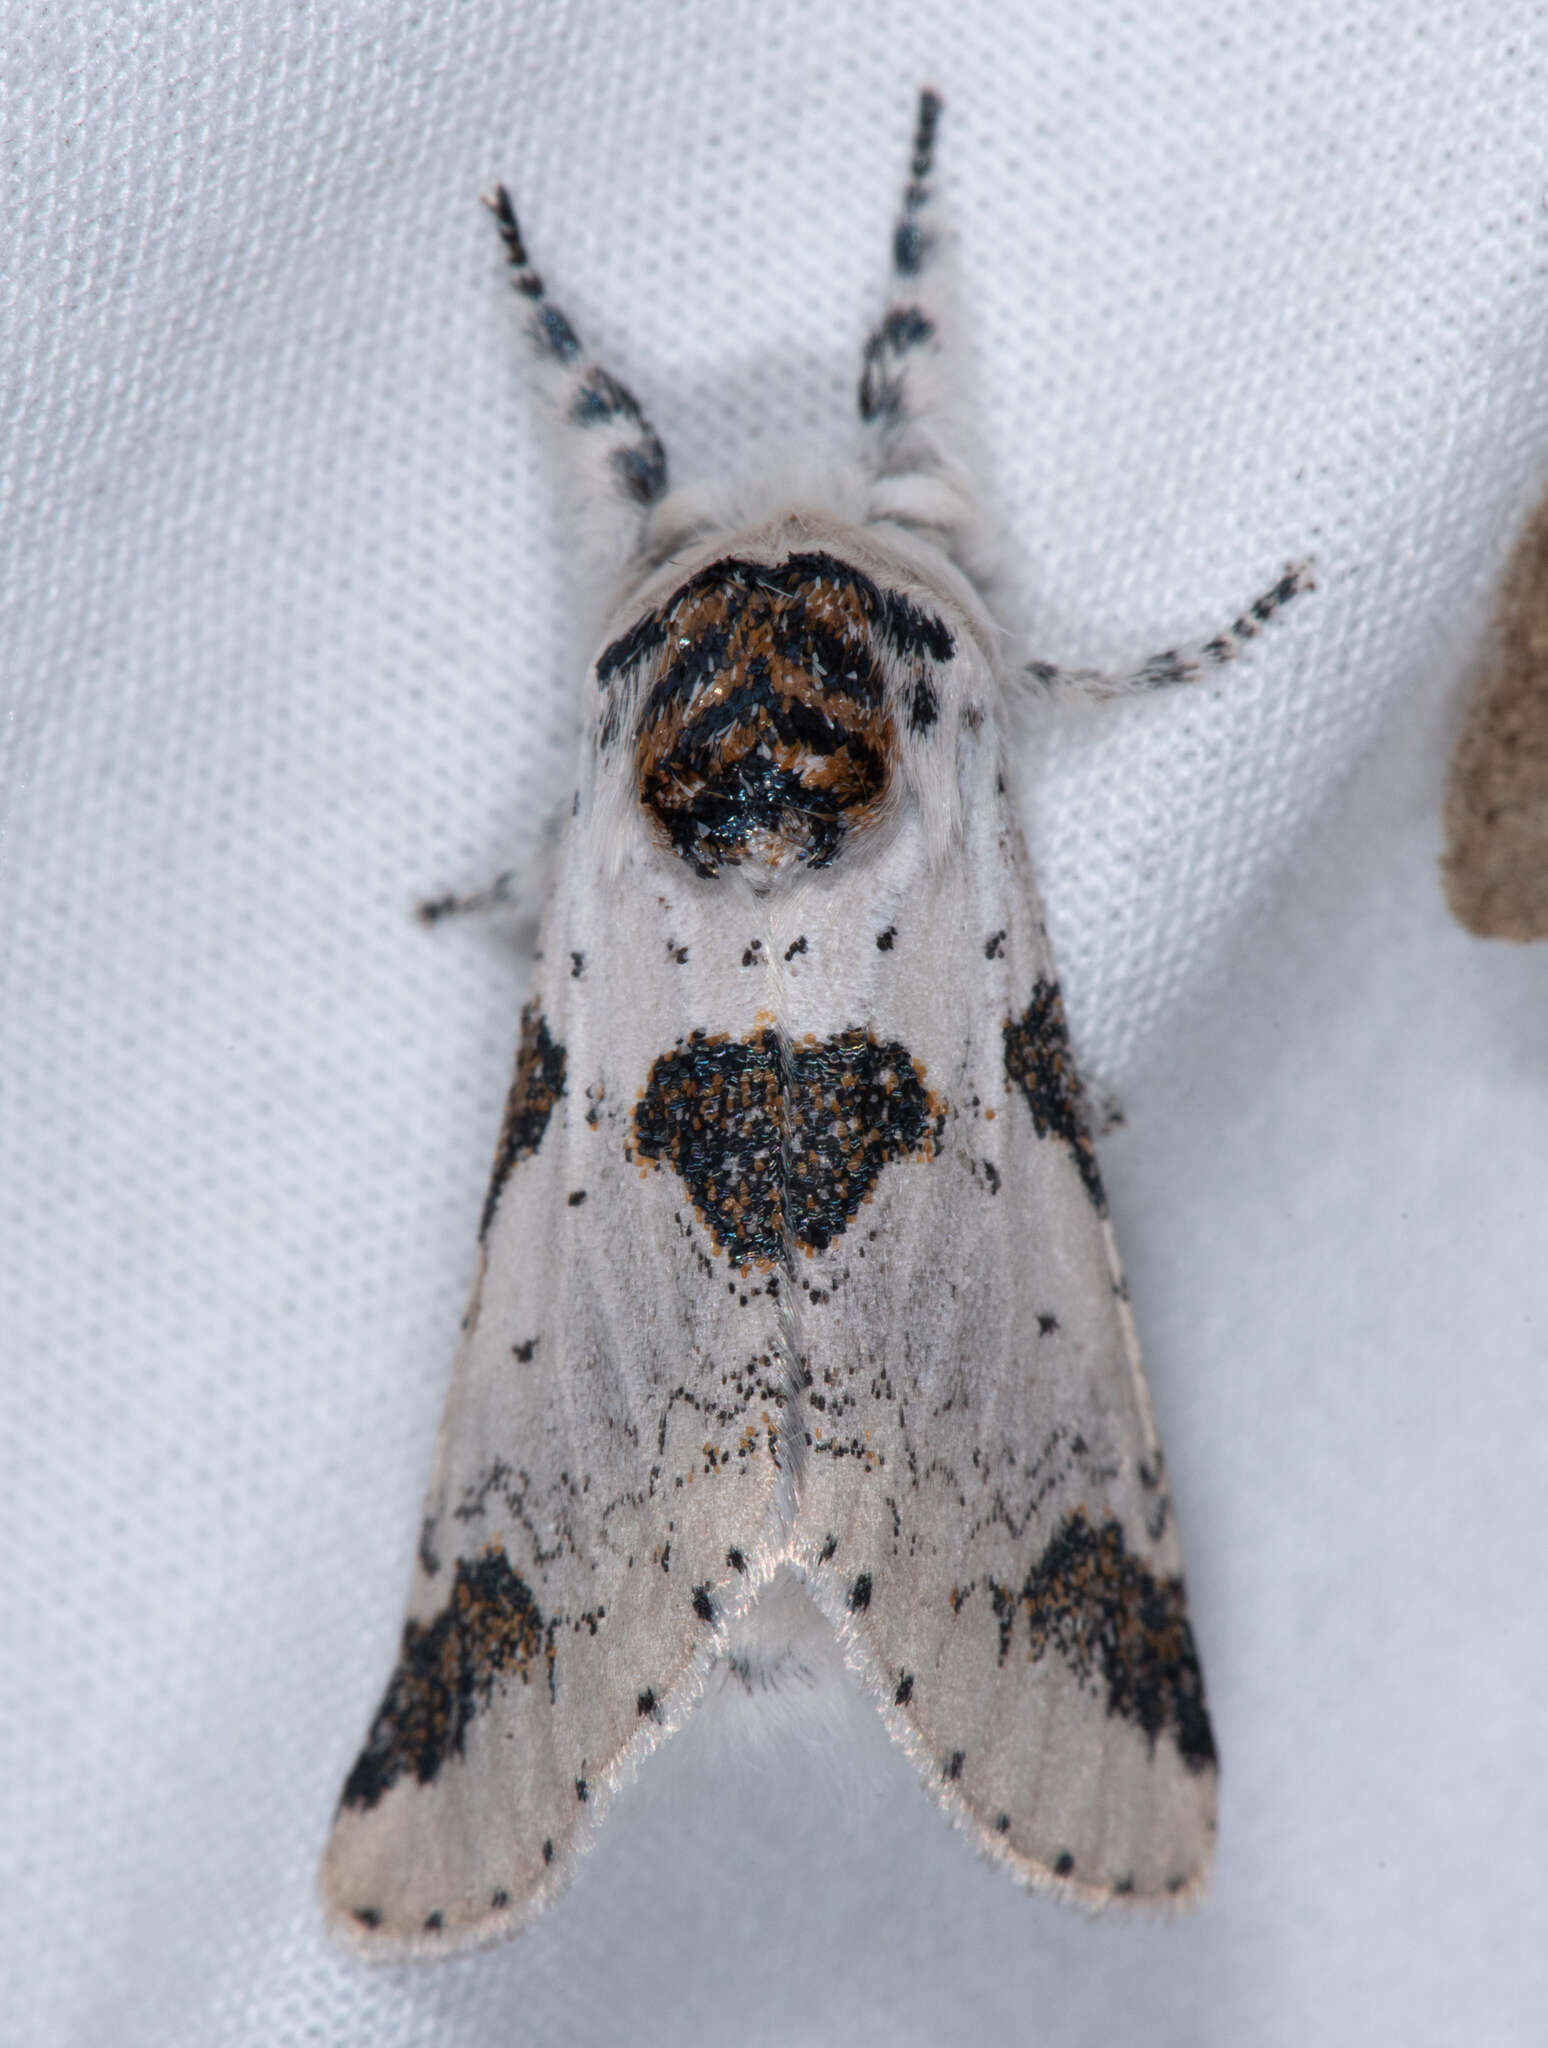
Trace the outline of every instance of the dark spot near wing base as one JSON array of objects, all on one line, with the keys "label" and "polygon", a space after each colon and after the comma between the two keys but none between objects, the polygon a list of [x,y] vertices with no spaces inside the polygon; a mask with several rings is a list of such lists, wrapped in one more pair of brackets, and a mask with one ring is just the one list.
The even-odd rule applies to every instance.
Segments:
[{"label": "dark spot near wing base", "polygon": [[515,1072],[504,1113],[491,1180],[480,1223],[480,1240],[486,1237],[497,1210],[505,1183],[519,1161],[538,1152],[556,1103],[564,1092],[566,1048],[552,1039],[537,1003],[528,1003],[523,1010]]}]

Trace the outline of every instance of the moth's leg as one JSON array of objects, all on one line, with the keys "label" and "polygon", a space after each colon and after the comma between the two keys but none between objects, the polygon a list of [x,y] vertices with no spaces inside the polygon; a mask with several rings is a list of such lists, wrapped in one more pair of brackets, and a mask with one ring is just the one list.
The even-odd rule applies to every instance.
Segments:
[{"label": "moth's leg", "polygon": [[531,309],[528,328],[565,441],[578,492],[588,540],[602,560],[617,565],[639,552],[649,511],[667,491],[667,459],[661,443],[631,392],[587,354],[567,317],[549,299],[541,277],[530,262],[509,193],[502,184],[485,202],[495,219],[513,275],[514,287]]},{"label": "moth's leg", "polygon": [[892,237],[890,295],[885,314],[864,345],[857,402],[865,436],[864,459],[871,478],[867,518],[919,529],[969,568],[979,532],[977,514],[967,470],[952,444],[948,361],[945,346],[945,268],[931,219],[933,155],[942,102],[932,90],[921,92],[904,203]]},{"label": "moth's leg", "polygon": [[504,909],[535,917],[550,891],[564,821],[574,808],[574,797],[568,797],[545,812],[534,836],[533,852],[520,866],[503,870],[485,887],[466,894],[450,893],[421,901],[414,907],[417,920],[427,928],[457,917],[490,914]]},{"label": "moth's leg", "polygon": [[515,870],[504,870],[482,889],[465,895],[449,894],[421,901],[414,907],[417,921],[428,927],[455,917],[488,913],[501,908],[519,905],[529,899],[530,891],[523,887]]},{"label": "moth's leg", "polygon": [[1300,593],[1315,588],[1310,563],[1289,566],[1274,586],[1260,596],[1226,628],[1205,643],[1168,649],[1151,656],[1131,671],[1119,673],[1067,668],[1038,660],[1025,664],[1023,675],[1041,691],[1079,695],[1093,701],[1132,696],[1196,679],[1237,657],[1283,606]]},{"label": "moth's leg", "polygon": [[902,439],[910,426],[928,416],[936,398],[927,363],[937,332],[933,295],[936,241],[928,223],[935,141],[941,106],[938,95],[926,88],[920,95],[909,178],[905,188],[903,209],[893,234],[891,303],[864,345],[858,400],[861,419],[884,441]]}]

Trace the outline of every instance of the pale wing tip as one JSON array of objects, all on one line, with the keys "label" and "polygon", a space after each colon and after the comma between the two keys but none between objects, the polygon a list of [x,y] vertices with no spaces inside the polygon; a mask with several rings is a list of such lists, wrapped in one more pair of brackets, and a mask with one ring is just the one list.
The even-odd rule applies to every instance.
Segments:
[{"label": "pale wing tip", "polygon": [[[455,1956],[498,1944],[525,1929],[567,1889],[621,1783],[632,1778],[643,1758],[677,1731],[702,1695],[715,1647],[706,1641],[690,1656],[654,1712],[602,1770],[574,1782],[575,1808],[538,1844],[539,1829],[500,1824],[505,1793],[481,1779],[483,1794],[468,1805],[466,1788],[448,1804],[445,1784],[432,1787],[400,1781],[366,1812],[341,1803],[321,1860],[317,1886],[329,1932],[360,1956],[382,1962]],[[527,1863],[513,1868],[514,1843],[527,1841]]]},{"label": "pale wing tip", "polygon": [[1194,1904],[1206,1889],[1215,1836],[1218,1771],[1210,1741],[1207,1756],[1195,1746],[1115,1720],[1074,1674],[1045,1667],[1040,1677],[1038,1713],[1025,1729],[1027,1759],[1037,1760],[1052,1729],[1064,1729],[1066,1753],[1076,1765],[1070,1775],[1005,1770],[1003,1756],[985,1771],[970,1750],[946,1741],[921,1718],[919,1690],[911,1675],[895,1685],[840,1587],[811,1572],[807,1588],[834,1628],[845,1658],[934,1801],[956,1829],[1018,1884],[1093,1912],[1110,1907],[1175,1913]]},{"label": "pale wing tip", "polygon": [[540,1871],[481,1883],[426,1887],[423,1860],[412,1857],[412,1844],[400,1834],[395,1842],[377,1836],[347,1813],[340,1813],[325,1849],[317,1875],[317,1890],[329,1933],[363,1959],[383,1962],[453,1956],[499,1943],[522,1930],[570,1883],[578,1857],[578,1843],[545,1844],[545,1862]]},{"label": "pale wing tip", "polygon": [[[989,1861],[1022,1887],[1087,1911],[1148,1912],[1169,1916],[1195,1906],[1207,1890],[1216,1834],[1215,1799],[1217,1775],[1212,1766],[1194,1777],[1183,1807],[1119,1831],[1129,1838],[1127,1852],[1106,1841],[1079,1855],[1071,1846],[1038,1846],[1025,1841],[1025,1833],[1048,1824],[1036,1806],[1026,1818],[1021,1842],[1012,1839],[1010,1813],[987,1810],[922,1753],[918,1731],[884,1706],[883,1716],[893,1737],[912,1759],[930,1796],[951,1823]],[[1079,1837],[1081,1818],[1068,1813],[1071,1842]]]},{"label": "pale wing tip", "polygon": [[554,1881],[513,1891],[494,1886],[485,1897],[460,1898],[427,1913],[403,1909],[383,1883],[358,1878],[346,1864],[337,1862],[326,1853],[318,1877],[318,1889],[329,1934],[365,1960],[380,1962],[432,1959],[464,1954],[502,1942],[525,1928],[567,1881],[570,1873],[556,1874]]},{"label": "pale wing tip", "polygon": [[1000,1867],[1022,1888],[1049,1895],[1063,1903],[1091,1912],[1143,1913],[1171,1917],[1196,1907],[1208,1889],[1215,1837],[1212,1818],[1201,1842],[1188,1854],[1174,1858],[1174,1868],[1159,1882],[1132,1873],[1083,1879],[1075,1867],[1073,1855],[1066,1851],[1049,1858],[1014,1848],[962,1800],[948,1797],[948,1788],[941,1787],[935,1796],[956,1827],[971,1838],[983,1856]]}]

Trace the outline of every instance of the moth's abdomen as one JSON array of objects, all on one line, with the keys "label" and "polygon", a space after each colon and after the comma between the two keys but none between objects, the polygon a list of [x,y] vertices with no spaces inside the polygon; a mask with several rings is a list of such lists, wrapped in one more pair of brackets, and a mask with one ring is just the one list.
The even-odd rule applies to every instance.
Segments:
[{"label": "moth's abdomen", "polygon": [[[772,564],[727,557],[706,567],[605,650],[596,667],[604,698],[603,744],[619,738],[619,689],[624,674],[649,657],[654,668],[633,720],[635,794],[661,837],[702,877],[747,861],[772,870],[796,864],[822,868],[836,861],[850,837],[879,823],[899,773],[899,735],[885,667],[889,657],[915,668],[951,657],[954,641],[943,623],[834,555],[799,550]],[[911,730],[935,718],[934,695],[918,678],[907,701]]]}]

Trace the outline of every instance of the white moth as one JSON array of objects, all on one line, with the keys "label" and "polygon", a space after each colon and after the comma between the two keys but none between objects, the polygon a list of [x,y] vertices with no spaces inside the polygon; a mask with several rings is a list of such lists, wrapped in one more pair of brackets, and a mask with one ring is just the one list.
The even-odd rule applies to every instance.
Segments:
[{"label": "white moth", "polygon": [[[894,301],[863,354],[864,466],[833,502],[740,522],[665,496],[665,456],[634,398],[587,355],[530,266],[505,192],[492,202],[606,553],[629,568],[587,682],[579,791],[562,836],[426,1509],[399,1661],[339,1805],[321,1880],[333,1922],[371,1952],[447,1952],[524,1924],[567,1882],[619,1777],[685,1719],[717,1661],[739,1657],[753,1607],[816,1609],[940,1806],[1016,1878],[1092,1903],[1184,1897],[1203,1880],[1214,1830],[1215,1756],[1152,1418],[1046,936],[1007,779],[1001,644],[968,573],[971,500],[941,438],[927,189],[939,102],[926,92],[893,257]],[[1113,679],[1030,665],[1031,682],[1102,695],[1181,679],[1228,659],[1306,579],[1294,570],[1219,639]]]}]

